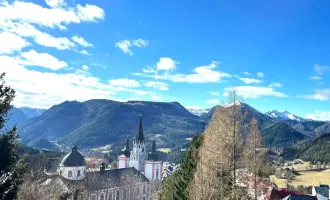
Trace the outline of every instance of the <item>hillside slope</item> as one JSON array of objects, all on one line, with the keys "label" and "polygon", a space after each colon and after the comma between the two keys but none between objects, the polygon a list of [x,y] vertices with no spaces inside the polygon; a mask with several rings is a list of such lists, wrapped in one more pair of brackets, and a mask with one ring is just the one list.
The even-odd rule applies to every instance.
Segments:
[{"label": "hillside slope", "polygon": [[263,135],[264,139],[264,144],[268,147],[284,147],[288,145],[292,145],[302,140],[307,139],[307,137],[301,133],[297,131],[292,128],[287,124],[283,122],[279,122],[269,127],[264,129],[261,131]]},{"label": "hillside slope", "polygon": [[327,134],[325,134],[319,137],[312,140],[301,142],[295,145],[292,149],[295,155],[295,157],[300,158],[307,161],[313,161],[330,162],[330,153],[329,149],[330,143],[330,132]]},{"label": "hillside slope", "polygon": [[187,138],[198,134],[202,132],[205,126],[205,122],[198,117],[192,114],[177,102],[166,103],[158,102],[133,101],[125,102],[119,102],[108,100],[90,100],[82,103],[75,101],[71,102],[67,101],[61,104],[54,106],[39,116],[30,120],[19,127],[19,132],[24,143],[30,143],[37,139],[42,138],[50,140],[56,140],[61,144],[70,145],[74,144],[86,147],[94,147],[111,144],[116,145],[123,144],[125,136],[133,137],[136,131],[138,123],[139,115],[142,114],[143,120],[144,132],[147,138],[157,139],[158,145],[170,147],[179,144]]}]

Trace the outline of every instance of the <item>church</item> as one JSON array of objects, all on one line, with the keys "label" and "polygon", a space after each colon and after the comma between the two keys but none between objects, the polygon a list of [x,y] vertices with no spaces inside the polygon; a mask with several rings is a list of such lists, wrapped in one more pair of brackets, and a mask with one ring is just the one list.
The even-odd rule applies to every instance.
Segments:
[{"label": "church", "polygon": [[159,161],[156,151],[156,147],[155,140],[152,144],[152,152],[148,156],[148,150],[147,152],[144,136],[142,122],[142,115],[140,115],[140,119],[137,132],[134,140],[133,141],[133,146],[131,152],[129,149],[129,138],[126,139],[126,147],[122,150],[122,154],[118,157],[118,163],[117,165],[118,169],[128,168],[133,167],[147,177],[149,181],[161,181],[161,177],[163,169],[162,170],[163,165],[162,161]]},{"label": "church", "polygon": [[133,145],[132,151],[129,151],[129,139],[126,140],[126,146],[122,152],[123,154],[118,157],[118,169],[106,169],[104,162],[98,171],[90,171],[87,167],[86,161],[82,154],[79,153],[77,146],[72,147],[72,151],[64,157],[54,173],[49,173],[45,171],[46,175],[47,175],[43,181],[42,185],[52,186],[60,189],[61,193],[60,199],[78,199],[101,200],[128,200],[132,199],[145,200],[150,199],[150,194],[151,190],[149,181],[161,180],[162,162],[157,160],[155,142],[153,142],[152,149],[152,153],[148,155],[145,144],[142,123],[142,117],[140,114],[140,120],[137,133]]}]

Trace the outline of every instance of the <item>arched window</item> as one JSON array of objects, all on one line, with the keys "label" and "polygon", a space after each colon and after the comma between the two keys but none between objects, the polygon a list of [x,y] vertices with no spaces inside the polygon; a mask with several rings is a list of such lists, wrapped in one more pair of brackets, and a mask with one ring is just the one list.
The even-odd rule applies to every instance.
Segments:
[{"label": "arched window", "polygon": [[116,197],[115,198],[116,200],[120,200],[120,191],[118,189],[116,192]]},{"label": "arched window", "polygon": [[142,149],[142,152],[144,152],[144,146]]},{"label": "arched window", "polygon": [[72,177],[72,171],[68,171],[68,177]]},{"label": "arched window", "polygon": [[113,192],[109,192],[108,195],[108,200],[113,200]]},{"label": "arched window", "polygon": [[81,176],[80,175],[80,170],[78,170],[77,173],[77,177]]},{"label": "arched window", "polygon": [[102,193],[99,194],[99,200],[106,200],[106,197],[105,199],[106,195],[103,191]]},{"label": "arched window", "polygon": [[159,180],[159,165],[156,165],[156,180]]},{"label": "arched window", "polygon": [[146,194],[146,185],[143,185],[143,194]]}]

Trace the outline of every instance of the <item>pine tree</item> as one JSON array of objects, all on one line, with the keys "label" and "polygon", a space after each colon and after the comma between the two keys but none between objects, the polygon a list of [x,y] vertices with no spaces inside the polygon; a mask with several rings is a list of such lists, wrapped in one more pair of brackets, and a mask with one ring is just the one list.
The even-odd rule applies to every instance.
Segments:
[{"label": "pine tree", "polygon": [[180,200],[188,200],[189,198],[189,186],[193,178],[196,167],[198,160],[198,150],[202,143],[203,138],[203,134],[198,137],[194,137],[191,143],[189,150],[187,151],[184,159],[180,166],[180,169],[175,172],[169,177],[166,179],[163,187],[162,194],[161,198],[165,200],[173,200],[171,199]]},{"label": "pine tree", "polygon": [[19,151],[18,153],[19,144],[17,140],[18,136],[16,132],[16,125],[10,130],[4,129],[6,123],[8,119],[8,112],[12,107],[12,102],[15,96],[15,91],[11,87],[7,86],[4,80],[5,74],[3,73],[0,77],[0,129],[2,133],[0,135],[0,195],[0,199],[7,200],[11,199],[15,199],[19,184],[21,183],[21,175],[24,169],[23,161],[19,159]]}]

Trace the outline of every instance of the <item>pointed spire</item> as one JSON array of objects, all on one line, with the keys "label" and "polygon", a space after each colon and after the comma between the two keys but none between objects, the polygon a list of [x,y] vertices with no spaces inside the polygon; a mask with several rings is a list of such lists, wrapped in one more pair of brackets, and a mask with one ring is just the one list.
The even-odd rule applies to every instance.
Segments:
[{"label": "pointed spire", "polygon": [[152,143],[152,153],[156,153],[156,142],[155,139]]},{"label": "pointed spire", "polygon": [[144,141],[143,129],[142,124],[142,116],[140,113],[140,120],[138,130],[137,132],[135,141],[138,143],[143,143]]},{"label": "pointed spire", "polygon": [[126,143],[125,147],[122,151],[125,156],[128,157],[130,156],[129,145],[129,141],[128,134],[126,138]]}]

